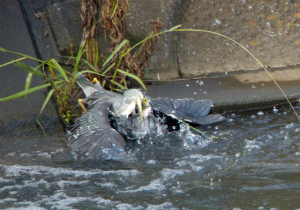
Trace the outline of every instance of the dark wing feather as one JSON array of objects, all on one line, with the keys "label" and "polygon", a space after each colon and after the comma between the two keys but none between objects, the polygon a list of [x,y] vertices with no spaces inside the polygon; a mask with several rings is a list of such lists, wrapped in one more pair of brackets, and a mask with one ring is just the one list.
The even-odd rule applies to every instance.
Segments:
[{"label": "dark wing feather", "polygon": [[124,151],[125,142],[123,138],[115,129],[111,128],[110,123],[108,117],[109,112],[109,108],[111,104],[109,101],[104,101],[105,97],[104,97],[94,103],[89,107],[88,111],[76,120],[73,129],[71,130],[71,134],[69,138],[69,142],[72,149],[80,151],[90,156],[102,156],[105,149],[113,149],[120,150]]},{"label": "dark wing feather", "polygon": [[210,100],[199,100],[195,101],[192,99],[176,99],[176,100],[165,98],[157,98],[159,99],[154,99],[150,101],[151,106],[161,112],[167,115],[175,118],[181,121],[186,121],[195,123],[200,124],[209,124],[217,122],[223,120],[224,118],[223,116],[218,114],[212,115],[208,115],[211,109],[212,105],[212,101]]}]

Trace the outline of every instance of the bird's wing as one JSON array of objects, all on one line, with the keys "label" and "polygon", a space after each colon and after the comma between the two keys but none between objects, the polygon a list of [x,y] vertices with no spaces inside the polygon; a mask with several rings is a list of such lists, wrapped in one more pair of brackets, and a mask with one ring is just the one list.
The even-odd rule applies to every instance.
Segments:
[{"label": "bird's wing", "polygon": [[72,149],[80,151],[90,156],[98,157],[103,155],[106,149],[114,149],[124,151],[125,142],[123,138],[115,129],[111,128],[108,116],[109,112],[109,107],[111,106],[111,102],[105,99],[105,97],[99,100],[92,103],[87,112],[77,119],[69,137],[69,143]]},{"label": "bird's wing", "polygon": [[81,88],[86,96],[86,97],[90,97],[91,96],[95,93],[101,94],[113,95],[120,95],[111,91],[109,91],[105,89],[97,83],[93,84],[90,82],[81,74],[76,80],[78,84]]},{"label": "bird's wing", "polygon": [[150,102],[151,106],[161,112],[167,115],[177,119],[181,121],[194,122],[192,123],[203,124],[209,124],[214,123],[220,121],[224,119],[224,118],[221,114],[208,115],[211,109],[212,105],[212,101],[210,100],[199,100],[195,101],[192,99],[178,99],[174,100],[166,98],[160,98],[156,99],[152,99]]}]

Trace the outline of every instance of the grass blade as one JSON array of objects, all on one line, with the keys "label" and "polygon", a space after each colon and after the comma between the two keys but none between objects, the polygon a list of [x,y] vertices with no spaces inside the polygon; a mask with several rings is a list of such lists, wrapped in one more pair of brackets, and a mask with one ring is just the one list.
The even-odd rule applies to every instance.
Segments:
[{"label": "grass blade", "polygon": [[[28,73],[28,75],[26,79],[25,87],[25,91],[27,91],[29,89],[31,82],[33,74],[32,73]],[[25,96],[25,101],[27,98],[27,93]]]},{"label": "grass blade", "polygon": [[43,79],[44,75],[40,70],[38,70],[41,66],[42,64],[38,66],[35,68],[32,67],[23,62],[18,61],[16,62],[15,63],[16,66],[29,72],[30,73],[31,73],[36,76],[41,77],[42,77]]},{"label": "grass blade", "polygon": [[175,26],[172,28],[168,30],[164,31],[154,34],[151,35],[142,40],[136,44],[128,50],[126,52],[124,56],[135,48],[149,39],[151,39],[151,38],[159,35],[162,34],[178,30],[180,29],[175,29],[181,27],[181,25],[176,25],[178,26]]},{"label": "grass blade", "polygon": [[45,131],[39,120],[40,115],[41,115],[44,110],[45,106],[47,105],[50,99],[54,92],[54,89],[51,89],[48,94],[44,102],[38,115],[36,118],[36,121],[39,125],[43,131],[44,134],[45,132]]},{"label": "grass blade", "polygon": [[[42,85],[28,89],[29,90],[25,90],[9,96],[2,98],[0,98],[0,102],[6,101],[18,98],[26,95],[31,93],[45,88],[51,86],[51,84],[49,83]],[[57,84],[62,82],[64,81],[56,81],[58,82],[54,82]]]},{"label": "grass blade", "polygon": [[82,56],[85,52],[84,48],[85,42],[82,42],[80,46],[79,50],[76,57],[76,62],[74,67],[74,71],[75,71],[77,72],[79,67],[80,61],[82,57]]},{"label": "grass blade", "polygon": [[109,81],[122,89],[128,89],[126,87],[119,83],[113,80]]},{"label": "grass blade", "polygon": [[107,80],[103,80],[102,85],[101,83],[102,87],[105,87],[106,81]]},{"label": "grass blade", "polygon": [[139,82],[142,87],[146,90],[146,88],[144,84],[141,79],[137,76],[130,73],[122,70],[120,69],[116,70],[121,73],[134,79]]},{"label": "grass blade", "polygon": [[33,60],[37,61],[41,63],[43,63],[45,62],[34,57],[21,53],[7,50],[3,49],[5,48],[0,48],[1,51],[17,55],[27,58]]},{"label": "grass blade", "polygon": [[168,30],[154,34],[144,39],[136,44],[128,50],[125,54],[125,55],[141,44],[145,42],[147,40],[155,36],[166,33],[174,31],[181,32],[201,32],[208,33],[220,36],[225,38],[235,43],[242,48],[255,59],[255,60],[267,73],[281,92],[289,104],[293,111],[297,117],[298,120],[300,121],[298,113],[297,113],[287,96],[274,78],[271,74],[259,60],[245,47],[243,45],[231,38],[219,33],[211,31],[199,29],[177,29],[182,25],[178,25]]},{"label": "grass blade", "polygon": [[106,60],[103,64],[102,66],[105,66],[114,56],[125,44],[129,43],[130,42],[126,39],[122,41],[117,48],[116,47]]},{"label": "grass blade", "polygon": [[115,63],[111,63],[113,64],[109,66],[102,74],[105,75],[114,65],[115,67]]},{"label": "grass blade", "polygon": [[66,72],[61,66],[55,59],[52,59],[48,62],[53,65],[54,68],[58,70],[61,75],[65,80],[65,81],[69,82],[69,79],[67,75],[66,76]]},{"label": "grass blade", "polygon": [[0,46],[0,51],[7,52],[7,50],[1,47]]},{"label": "grass blade", "polygon": [[95,61],[95,65],[98,65],[100,55],[99,57],[99,48],[97,43],[94,45],[96,49],[95,48],[96,52],[96,54],[95,57],[96,55]]},{"label": "grass blade", "polygon": [[14,60],[11,61],[4,64],[0,65],[0,68],[11,64],[14,63],[18,62],[22,60],[26,59],[26,57],[24,57]]},{"label": "grass blade", "polygon": [[88,73],[95,74],[101,76],[106,76],[100,73],[96,72],[95,72],[91,70],[85,70],[80,72],[79,72],[75,75],[75,79],[76,79],[80,76],[79,75],[86,73]]},{"label": "grass blade", "polygon": [[85,63],[95,72],[98,72],[98,68],[97,70],[91,63],[84,59],[82,59],[84,62]]},{"label": "grass blade", "polygon": [[289,104],[293,111],[297,117],[297,118],[300,122],[299,116],[295,109],[291,103],[287,96],[284,92],[283,90],[271,74],[259,60],[244,46],[238,42],[231,38],[222,34],[216,32],[204,30],[198,29],[176,29],[172,31],[187,32],[203,32],[212,34],[220,36],[225,38],[235,43],[242,48],[249,54],[253,57],[256,62],[263,68],[273,81],[275,84],[279,89]]},{"label": "grass blade", "polygon": [[181,27],[181,25],[176,25],[178,26],[175,26],[168,30],[168,32],[174,31],[175,30]]}]

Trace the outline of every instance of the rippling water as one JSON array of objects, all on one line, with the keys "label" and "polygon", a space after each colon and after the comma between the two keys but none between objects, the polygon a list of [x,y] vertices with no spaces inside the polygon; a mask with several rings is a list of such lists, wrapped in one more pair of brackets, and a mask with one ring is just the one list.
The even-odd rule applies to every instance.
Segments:
[{"label": "rippling water", "polygon": [[55,132],[50,135],[35,137],[18,136],[12,138],[2,135],[0,147],[0,209],[120,209],[124,210],[139,209],[258,209],[291,209],[300,208],[299,196],[300,186],[300,141],[300,125],[290,108],[286,107],[277,107],[278,113],[272,108],[264,110],[227,114],[227,121],[210,126],[203,126],[199,128],[206,133],[205,136],[183,131],[169,133],[163,137],[151,137],[135,142],[131,142],[127,144],[128,155],[112,160],[89,160],[73,154],[66,145],[64,133]]}]

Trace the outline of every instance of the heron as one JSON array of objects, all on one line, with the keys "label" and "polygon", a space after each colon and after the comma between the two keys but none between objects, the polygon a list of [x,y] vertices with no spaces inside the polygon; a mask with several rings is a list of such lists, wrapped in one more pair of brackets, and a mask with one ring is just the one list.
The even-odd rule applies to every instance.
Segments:
[{"label": "heron", "polygon": [[[69,140],[69,144],[72,149],[91,157],[99,157],[106,153],[125,152],[125,142],[124,137],[126,138],[137,129],[149,132],[151,128],[146,129],[145,125],[145,121],[152,120],[152,126],[160,122],[154,119],[153,109],[177,120],[199,124],[210,124],[224,120],[223,116],[219,114],[214,114],[208,115],[212,106],[212,100],[176,99],[176,100],[165,98],[150,99],[144,95],[142,91],[138,89],[132,89],[124,90],[122,94],[110,91],[105,89],[97,82],[93,84],[86,79],[82,74],[77,78],[77,82],[87,98],[79,99],[79,104],[83,106],[84,112],[80,117],[76,119],[74,125],[70,131]],[[112,126],[110,116],[114,117],[116,126]],[[83,104],[88,105],[87,109]]]}]

